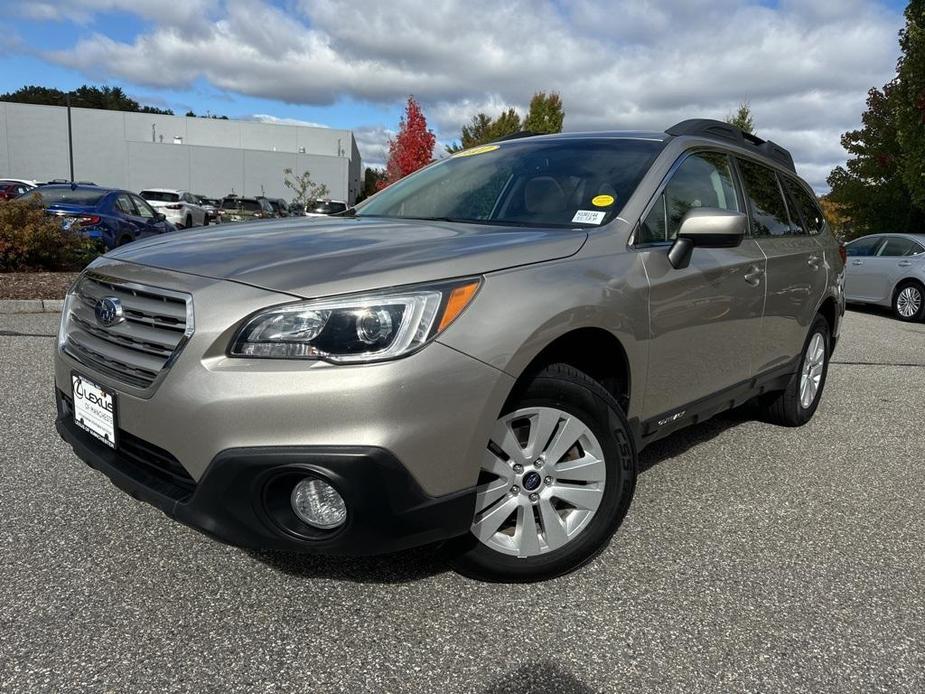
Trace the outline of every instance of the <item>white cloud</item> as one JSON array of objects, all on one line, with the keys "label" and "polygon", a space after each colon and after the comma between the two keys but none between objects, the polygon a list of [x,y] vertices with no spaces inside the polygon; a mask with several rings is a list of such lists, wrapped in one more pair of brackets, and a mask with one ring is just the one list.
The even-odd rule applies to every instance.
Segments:
[{"label": "white cloud", "polygon": [[330,126],[319,123],[293,118],[282,118],[267,114],[253,114],[250,119],[264,123],[283,125],[307,126],[311,127],[326,128]]},{"label": "white cloud", "polygon": [[[457,138],[459,128],[477,109],[497,113],[510,105],[524,111],[534,90],[559,90],[566,108],[565,129],[639,128],[660,130],[689,116],[724,117],[744,98],[750,101],[760,132],[792,150],[799,168],[816,188],[823,189],[826,171],[844,159],[837,135],[858,124],[868,88],[888,82],[894,71],[901,16],[872,0],[781,0],[776,9],[751,0],[622,0],[572,0],[566,4],[552,0],[430,0],[424,13],[418,0],[352,0],[300,0],[288,13],[261,0],[188,0],[182,4],[151,0],[66,0],[54,5],[89,14],[116,6],[148,18],[155,26],[128,43],[95,33],[80,39],[71,49],[44,54],[48,59],[77,68],[94,77],[111,77],[150,87],[183,89],[202,77],[221,90],[298,104],[328,105],[344,97],[394,106],[413,93],[421,102],[441,142]],[[364,128],[369,162],[383,157],[383,128]]]}]

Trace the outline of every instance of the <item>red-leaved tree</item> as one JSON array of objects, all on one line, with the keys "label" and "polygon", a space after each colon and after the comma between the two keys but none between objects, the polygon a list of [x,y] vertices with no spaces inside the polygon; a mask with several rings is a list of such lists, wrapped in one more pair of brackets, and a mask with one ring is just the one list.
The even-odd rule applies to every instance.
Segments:
[{"label": "red-leaved tree", "polygon": [[408,100],[404,116],[401,120],[397,136],[389,141],[389,157],[386,169],[386,178],[378,183],[377,189],[381,189],[430,163],[432,158],[435,141],[435,134],[427,128],[426,119],[420,106],[411,95]]}]

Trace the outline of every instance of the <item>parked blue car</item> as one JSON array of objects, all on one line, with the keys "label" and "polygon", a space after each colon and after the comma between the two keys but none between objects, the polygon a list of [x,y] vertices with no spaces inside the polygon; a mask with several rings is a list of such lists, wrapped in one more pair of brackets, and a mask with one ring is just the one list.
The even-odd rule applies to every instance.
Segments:
[{"label": "parked blue car", "polygon": [[54,185],[43,185],[27,193],[28,196],[40,195],[49,215],[59,217],[63,229],[76,229],[89,238],[99,240],[109,250],[144,237],[175,231],[175,227],[166,220],[164,215],[157,212],[140,196],[124,190],[110,189],[89,185]]}]

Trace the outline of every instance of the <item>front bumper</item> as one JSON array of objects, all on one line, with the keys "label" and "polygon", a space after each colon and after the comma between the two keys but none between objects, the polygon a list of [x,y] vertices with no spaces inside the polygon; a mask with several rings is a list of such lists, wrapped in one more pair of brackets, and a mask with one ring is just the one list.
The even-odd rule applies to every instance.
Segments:
[{"label": "front bumper", "polygon": [[[217,455],[197,483],[170,468],[169,454],[134,437],[115,451],[94,439],[73,423],[69,400],[58,390],[56,430],[86,464],[107,476],[113,484],[134,498],[149,503],[172,518],[221,541],[241,547],[357,556],[386,553],[464,535],[471,522],[476,493],[474,487],[439,497],[427,496],[405,467],[389,451],[374,447],[271,446],[225,450]],[[319,531],[301,523],[287,506],[292,484],[307,475],[319,477],[331,484],[344,496],[348,511],[346,523],[333,531]]]}]

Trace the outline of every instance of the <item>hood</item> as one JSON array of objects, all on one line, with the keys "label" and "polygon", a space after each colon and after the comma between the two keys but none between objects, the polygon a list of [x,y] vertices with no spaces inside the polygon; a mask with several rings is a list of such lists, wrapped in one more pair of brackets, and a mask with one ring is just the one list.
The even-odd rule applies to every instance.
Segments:
[{"label": "hood", "polygon": [[301,218],[222,226],[187,234],[170,234],[127,245],[108,254],[108,258],[218,279],[232,280],[301,297],[314,297],[471,275],[570,256],[581,248],[588,236],[584,231],[568,229],[541,229],[409,220],[348,218]]}]

